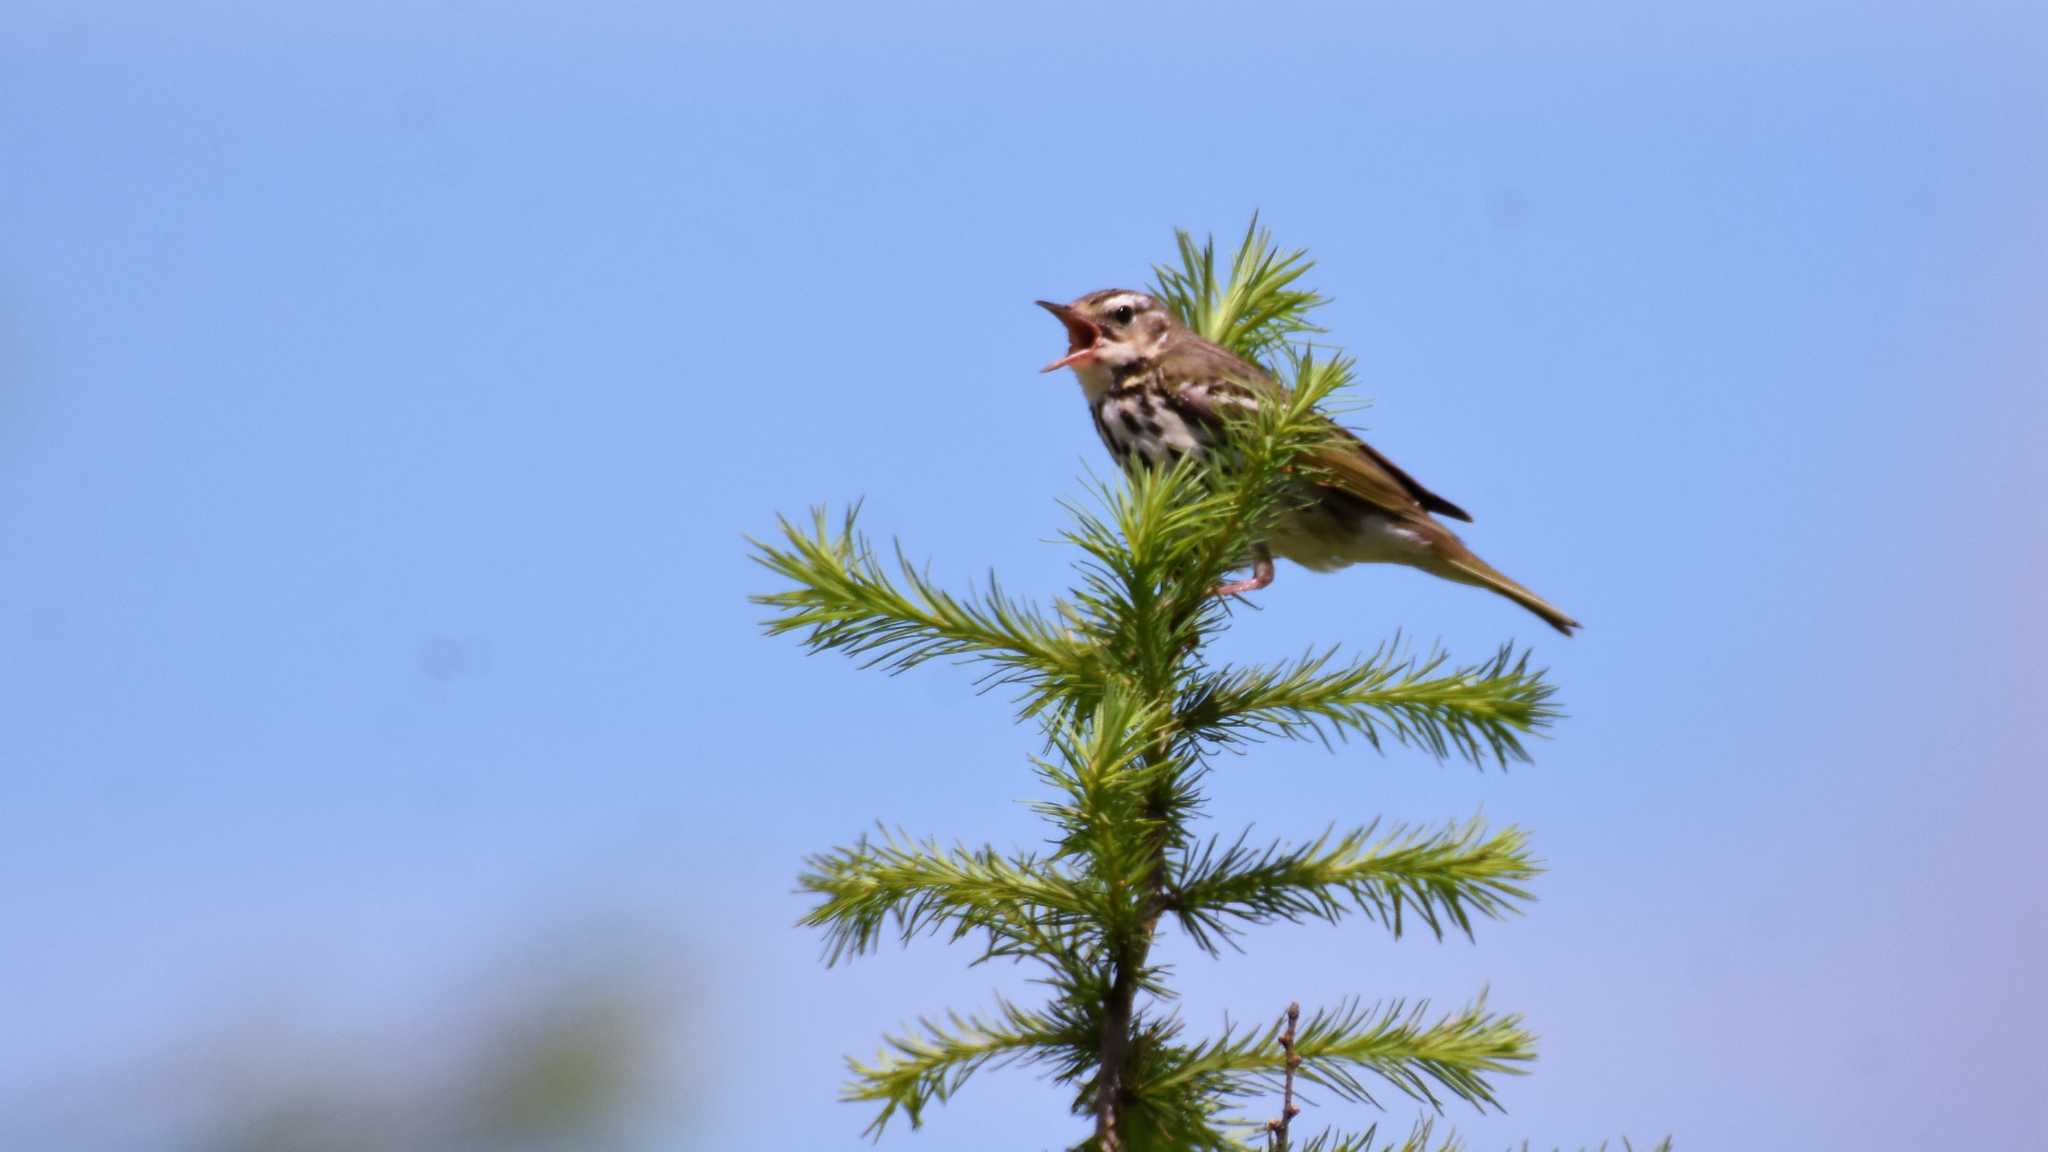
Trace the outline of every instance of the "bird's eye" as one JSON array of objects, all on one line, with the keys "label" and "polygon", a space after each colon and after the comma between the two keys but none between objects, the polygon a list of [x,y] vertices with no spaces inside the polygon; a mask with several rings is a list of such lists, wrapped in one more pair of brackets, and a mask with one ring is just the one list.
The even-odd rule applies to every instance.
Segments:
[{"label": "bird's eye", "polygon": [[1134,308],[1128,304],[1116,309],[1113,314],[1114,320],[1120,325],[1125,325],[1130,323],[1134,317]]}]

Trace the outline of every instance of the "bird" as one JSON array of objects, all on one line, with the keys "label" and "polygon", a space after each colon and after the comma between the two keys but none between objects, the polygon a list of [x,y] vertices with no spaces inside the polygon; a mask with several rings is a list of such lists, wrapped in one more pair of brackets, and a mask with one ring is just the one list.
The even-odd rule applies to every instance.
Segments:
[{"label": "bird", "polygon": [[[1036,301],[1065,326],[1069,350],[1040,371],[1068,368],[1077,376],[1102,442],[1125,470],[1170,465],[1185,456],[1203,457],[1224,444],[1231,408],[1244,412],[1288,393],[1264,368],[1191,331],[1156,295],[1127,289],[1104,289],[1065,303]],[[1580,623],[1482,560],[1436,517],[1471,522],[1467,511],[1430,490],[1349,430],[1329,420],[1331,443],[1310,457],[1314,477],[1299,501],[1278,516],[1264,540],[1252,545],[1249,578],[1220,584],[1213,592],[1226,598],[1264,589],[1274,581],[1274,554],[1314,571],[1331,571],[1359,563],[1400,563],[1455,582],[1490,590],[1519,604],[1568,637]]]}]

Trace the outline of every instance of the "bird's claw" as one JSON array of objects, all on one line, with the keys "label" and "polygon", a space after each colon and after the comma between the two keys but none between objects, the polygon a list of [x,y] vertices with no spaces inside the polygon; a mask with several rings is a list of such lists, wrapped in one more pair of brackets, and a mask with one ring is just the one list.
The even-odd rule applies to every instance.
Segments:
[{"label": "bird's claw", "polygon": [[1221,584],[1212,589],[1211,595],[1221,598],[1229,597],[1263,589],[1273,582],[1275,575],[1274,563],[1270,554],[1263,546],[1254,553],[1253,571],[1250,578]]}]

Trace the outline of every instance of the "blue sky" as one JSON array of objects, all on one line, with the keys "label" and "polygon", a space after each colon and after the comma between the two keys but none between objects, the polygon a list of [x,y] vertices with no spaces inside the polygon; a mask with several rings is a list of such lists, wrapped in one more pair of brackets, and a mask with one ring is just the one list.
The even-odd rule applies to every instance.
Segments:
[{"label": "blue sky", "polygon": [[[1359,993],[1463,1000],[1484,984],[1544,1038],[1536,1072],[1504,1086],[1505,1116],[1448,1114],[1481,1147],[1676,1133],[1689,1148],[2048,1144],[2038,1042],[2048,913],[2041,873],[2048,382],[2048,20],[2027,4],[1323,5],[13,4],[0,20],[0,1098],[0,1142],[56,1148],[169,1147],[189,1076],[252,1031],[395,1052],[430,1013],[576,950],[507,945],[604,921],[659,939],[683,989],[641,1147],[853,1148],[867,1115],[835,1101],[842,1060],[917,1014],[980,1006],[1022,982],[932,941],[826,971],[791,888],[801,859],[884,821],[920,834],[1028,846],[1034,738],[955,666],[887,678],[759,636],[744,539],[813,504],[865,498],[865,523],[957,583],[994,571],[1041,600],[1066,580],[1057,501],[1106,464],[1070,379],[1036,375],[1062,336],[1030,300],[1146,281],[1178,226],[1235,235],[1251,212],[1315,255],[1332,337],[1359,358],[1373,442],[1477,517],[1467,541],[1588,625],[1568,643],[1503,601],[1397,570],[1281,574],[1225,642],[1242,659],[1406,635],[1476,657],[1508,638],[1534,643],[1571,715],[1528,767],[1482,774],[1400,750],[1269,748],[1218,766],[1216,826],[1290,836],[1372,817],[1519,821],[1552,866],[1528,915],[1443,945],[1357,926],[1264,930],[1217,963],[1170,942],[1196,1027]],[[1058,1147],[1079,1131],[1028,1073],[990,1073],[895,1147]],[[151,1083],[114,1131],[95,1100]],[[1370,1115],[1330,1103],[1310,1119],[1354,1124]]]}]

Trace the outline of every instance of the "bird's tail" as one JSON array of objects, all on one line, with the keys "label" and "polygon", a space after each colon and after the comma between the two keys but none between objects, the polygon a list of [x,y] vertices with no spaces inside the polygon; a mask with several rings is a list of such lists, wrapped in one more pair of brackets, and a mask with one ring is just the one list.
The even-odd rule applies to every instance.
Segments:
[{"label": "bird's tail", "polygon": [[1439,551],[1434,566],[1438,574],[1448,579],[1493,591],[1519,604],[1565,635],[1570,637],[1581,625],[1573,618],[1493,568],[1467,549],[1460,546],[1453,549]]}]

